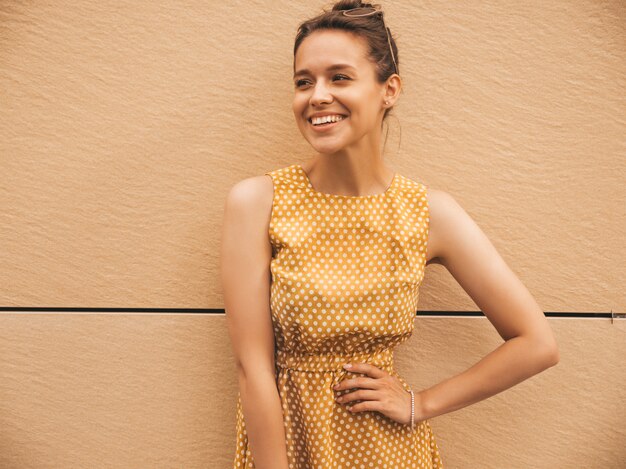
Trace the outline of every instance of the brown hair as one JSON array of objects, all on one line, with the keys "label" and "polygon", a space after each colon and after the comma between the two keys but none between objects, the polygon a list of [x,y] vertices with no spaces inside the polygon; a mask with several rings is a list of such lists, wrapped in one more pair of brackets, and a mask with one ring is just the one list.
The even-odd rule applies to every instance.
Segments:
[{"label": "brown hair", "polygon": [[[350,17],[342,14],[342,10],[365,7],[381,7],[377,4],[364,3],[359,0],[341,0],[333,5],[332,10],[323,13],[300,24],[295,40],[294,49],[294,72],[295,70],[295,59],[296,53],[303,40],[316,30],[333,29],[343,30],[364,38],[370,47],[368,57],[376,67],[376,78],[379,83],[383,83],[394,73],[399,73],[399,64],[397,47],[389,29],[389,38],[379,14],[357,17]],[[390,50],[389,41],[395,57],[395,64]],[[383,116],[384,120],[391,108],[387,108]]]}]

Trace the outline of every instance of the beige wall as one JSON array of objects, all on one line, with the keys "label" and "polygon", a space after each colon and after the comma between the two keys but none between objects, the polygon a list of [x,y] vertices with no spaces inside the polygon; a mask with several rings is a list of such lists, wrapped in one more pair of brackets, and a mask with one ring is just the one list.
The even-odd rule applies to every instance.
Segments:
[{"label": "beige wall", "polygon": [[[291,53],[296,24],[328,3],[320,2],[4,2],[0,11],[0,307],[223,308],[218,271],[219,238],[224,196],[237,180],[309,158],[311,150],[299,134],[291,113]],[[383,2],[389,25],[397,40],[405,89],[390,125],[387,159],[396,171],[452,193],[489,236],[501,254],[547,312],[626,312],[624,239],[626,195],[626,75],[626,4],[616,0],[567,2]],[[229,467],[234,447],[236,377],[223,314],[31,312],[0,311],[0,467]],[[619,468],[626,459],[626,399],[623,392],[626,320],[551,318],[562,353],[559,365],[493,398],[432,420],[448,468]],[[486,318],[419,317],[413,338],[397,352],[397,367],[415,387],[427,387],[469,367],[501,342]],[[419,310],[474,311],[477,307],[442,266],[428,266]]]},{"label": "beige wall", "polygon": [[[0,313],[0,468],[118,468],[231,468],[235,437],[234,414],[237,382],[223,315],[114,313],[106,314],[70,313]],[[561,347],[561,361],[557,366],[483,402],[431,420],[446,468],[549,469],[560,468],[624,468],[624,370],[620,358],[626,356],[626,327],[611,325],[610,321],[575,319],[554,319],[550,321]],[[396,350],[396,370],[417,389],[427,387],[469,367],[502,341],[486,318],[417,317],[414,336]]]}]

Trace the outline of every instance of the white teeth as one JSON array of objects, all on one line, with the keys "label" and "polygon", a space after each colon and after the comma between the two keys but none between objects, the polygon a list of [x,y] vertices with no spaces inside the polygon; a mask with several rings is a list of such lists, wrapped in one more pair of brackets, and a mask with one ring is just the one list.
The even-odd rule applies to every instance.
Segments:
[{"label": "white teeth", "polygon": [[319,125],[325,123],[332,122],[336,122],[340,120],[344,119],[345,116],[337,115],[327,115],[329,116],[317,117],[312,117],[311,121],[313,125]]}]

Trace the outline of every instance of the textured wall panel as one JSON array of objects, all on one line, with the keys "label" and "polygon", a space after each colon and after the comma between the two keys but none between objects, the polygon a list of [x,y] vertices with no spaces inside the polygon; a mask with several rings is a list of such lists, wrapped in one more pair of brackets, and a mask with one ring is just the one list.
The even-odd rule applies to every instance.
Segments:
[{"label": "textured wall panel", "polygon": [[[237,180],[309,158],[312,150],[299,134],[291,112],[293,40],[298,21],[320,11],[323,2],[78,2],[4,2],[0,3],[0,245],[0,304],[17,306],[218,307],[222,305],[218,275],[219,231],[226,192]],[[389,24],[397,38],[404,91],[392,120],[386,150],[390,167],[454,195],[477,221],[546,310],[604,311],[625,309],[624,258],[626,147],[625,4],[619,1],[547,2],[395,2],[385,5]],[[432,278],[438,294],[423,297],[425,309],[474,308],[449,276],[439,273]]]},{"label": "textured wall panel", "polygon": [[[237,381],[224,315],[186,314],[44,314],[4,313],[0,318],[0,465],[3,469],[111,467],[190,468],[230,468],[234,454]],[[550,320],[560,346],[561,363],[513,388],[471,406],[431,419],[447,469],[563,469],[588,468],[621,469],[626,458],[625,446],[626,401],[623,391],[626,372],[619,357],[626,356],[626,328],[611,324],[609,320],[557,319]],[[417,317],[413,336],[396,350],[395,367],[414,389],[424,389],[465,370],[503,342],[485,318],[441,318]]]}]

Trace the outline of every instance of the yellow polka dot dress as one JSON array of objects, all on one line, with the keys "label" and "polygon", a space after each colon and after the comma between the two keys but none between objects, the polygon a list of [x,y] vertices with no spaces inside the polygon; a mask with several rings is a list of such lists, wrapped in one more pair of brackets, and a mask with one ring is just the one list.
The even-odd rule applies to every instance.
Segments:
[{"label": "yellow polka dot dress", "polygon": [[[419,293],[425,270],[429,215],[425,185],[396,173],[389,187],[383,192],[375,195],[353,196],[320,193],[314,188],[301,165],[295,164],[268,172],[273,181],[274,195],[269,231],[272,247],[270,301],[275,340],[276,381],[282,404],[289,465],[289,469],[399,469],[444,468],[436,441],[428,420],[417,422],[415,428],[399,423],[377,411],[350,412],[344,403],[336,403],[334,385],[346,379],[365,375],[342,369],[343,363],[356,362],[370,363],[397,377],[407,390],[409,386],[393,367],[393,348],[408,339],[412,334]],[[240,397],[238,393],[234,469],[256,468],[249,445]],[[345,394],[354,390],[345,389],[338,394]]]}]

